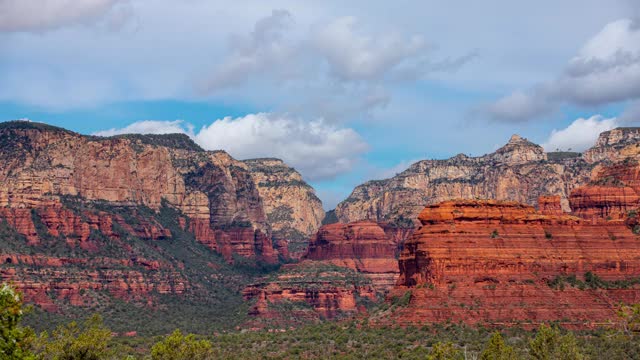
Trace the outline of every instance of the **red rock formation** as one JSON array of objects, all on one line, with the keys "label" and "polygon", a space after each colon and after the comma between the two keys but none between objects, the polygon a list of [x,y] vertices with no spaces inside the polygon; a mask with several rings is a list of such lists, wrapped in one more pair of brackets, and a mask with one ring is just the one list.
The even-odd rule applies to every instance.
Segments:
[{"label": "red rock formation", "polygon": [[21,235],[25,236],[28,245],[35,245],[39,243],[39,238],[36,231],[35,226],[32,220],[31,209],[0,208],[0,218],[4,220]]},{"label": "red rock formation", "polygon": [[571,193],[570,200],[570,205],[575,215],[594,221],[606,219],[624,219],[630,210],[637,210],[640,206],[640,167],[636,160],[628,159],[614,165],[602,168],[589,185],[578,188]]},{"label": "red rock formation", "polygon": [[400,235],[388,228],[389,236],[380,225],[374,222],[366,221],[361,221],[348,224],[339,223],[322,226],[314,237],[310,240],[308,252],[305,256],[306,259],[325,262],[355,270],[372,279],[375,286],[381,290],[386,290],[393,286],[398,274],[398,266],[396,258],[398,243],[391,235]]},{"label": "red rock formation", "polygon": [[557,196],[543,196],[539,197],[538,202],[538,209],[542,214],[547,215],[562,215],[563,213],[561,202],[561,197],[556,195]]},{"label": "red rock formation", "polygon": [[[84,245],[93,227],[80,219],[81,213],[72,214],[58,205],[65,196],[87,202],[100,202],[127,207],[144,206],[157,210],[165,203],[183,212],[191,221],[191,229],[199,241],[216,250],[218,241],[231,241],[229,249],[241,256],[272,262],[276,259],[271,241],[271,234],[263,202],[247,164],[234,159],[223,151],[205,152],[184,135],[127,135],[108,138],[89,137],[42,124],[23,122],[8,122],[0,124],[0,161],[4,164],[0,169],[0,215],[8,221],[33,244],[37,241],[28,211],[37,208],[52,236],[65,236],[69,242],[76,241]],[[144,216],[138,216],[137,224],[127,223],[111,216],[113,220],[140,238],[158,240],[170,237],[170,233],[156,223],[148,222]],[[235,229],[226,234],[226,229],[234,228],[237,223],[246,224],[251,230],[239,237]],[[260,231],[262,235],[253,235],[253,231]]]},{"label": "red rock formation", "polygon": [[25,300],[50,311],[58,311],[58,304],[64,301],[73,306],[96,306],[100,300],[93,295],[95,291],[105,291],[119,299],[143,301],[152,304],[153,294],[183,294],[190,286],[188,282],[179,272],[173,270],[170,264],[139,258],[131,259],[93,258],[59,258],[18,254],[1,254],[0,259],[4,265],[0,269],[0,281],[13,283],[25,295]]},{"label": "red rock formation", "polygon": [[583,290],[568,287],[563,290],[552,289],[547,283],[560,275],[575,275],[580,279],[589,271],[605,280],[621,280],[640,277],[640,241],[623,222],[614,222],[593,224],[569,215],[546,215],[536,211],[533,207],[512,202],[468,201],[449,201],[426,207],[418,217],[422,225],[406,243],[399,260],[400,276],[393,295],[400,296],[411,290],[411,300],[406,308],[398,307],[391,317],[394,321],[405,324],[453,321],[471,323],[508,324],[527,322],[559,321],[568,326],[584,327],[614,319],[618,302],[640,300],[640,288]]},{"label": "red rock formation", "polygon": [[250,315],[265,319],[278,319],[291,315],[290,310],[295,316],[313,318],[321,317],[330,319],[342,315],[355,313],[358,309],[358,298],[376,299],[376,293],[369,282],[351,270],[345,269],[311,261],[305,261],[299,264],[283,266],[282,270],[276,277],[264,282],[254,284],[244,289],[243,296],[246,300],[255,300],[255,304],[250,311]]}]

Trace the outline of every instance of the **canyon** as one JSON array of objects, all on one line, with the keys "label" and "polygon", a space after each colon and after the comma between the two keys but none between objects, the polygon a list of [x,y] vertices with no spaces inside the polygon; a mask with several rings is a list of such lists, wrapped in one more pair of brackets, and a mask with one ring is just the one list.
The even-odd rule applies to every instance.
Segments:
[{"label": "canyon", "polygon": [[531,325],[554,320],[568,327],[583,328],[605,325],[614,318],[620,303],[629,304],[640,302],[640,218],[640,129],[618,128],[601,134],[595,146],[583,153],[545,153],[542,148],[517,135],[496,152],[475,158],[461,154],[447,160],[423,160],[393,178],[360,184],[335,210],[336,221],[325,221],[321,201],[299,173],[277,158],[236,160],[224,151],[205,151],[185,135],[122,135],[111,137],[87,136],[43,124],[17,121],[0,123],[0,279],[14,283],[38,309],[65,316],[77,309],[105,309],[111,306],[135,306],[176,313],[175,317],[195,322],[213,318],[226,326],[262,327],[324,320],[366,315],[374,323],[411,325],[439,322],[497,325]]},{"label": "canyon", "polygon": [[[16,121],[0,123],[0,239],[0,259],[4,259],[0,277],[13,283],[25,293],[25,298],[47,310],[63,312],[74,306],[93,307],[119,299],[155,306],[163,295],[206,299],[208,291],[218,290],[217,278],[232,278],[224,291],[238,293],[247,277],[233,269],[233,263],[276,264],[289,257],[287,233],[281,229],[297,229],[301,218],[314,217],[304,228],[305,233],[314,232],[324,214],[312,188],[305,183],[297,172],[279,161],[276,166],[270,163],[257,170],[255,160],[238,161],[223,151],[204,151],[185,135],[126,135],[111,137],[86,136],[40,123]],[[288,217],[273,219],[272,210],[282,205],[283,194],[292,205]],[[276,167],[279,173],[266,177],[264,168]],[[279,180],[280,174],[286,174],[287,180]],[[194,261],[202,266],[194,270]],[[305,191],[291,191],[296,186]]]},{"label": "canyon", "polygon": [[[406,307],[395,307],[387,318],[379,317],[382,324],[388,319],[401,324],[418,324],[436,322],[463,322],[469,324],[535,326],[540,323],[553,321],[570,328],[586,328],[607,325],[616,320],[620,305],[640,302],[640,238],[636,232],[638,203],[612,190],[630,188],[638,179],[638,164],[627,160],[623,163],[604,168],[590,185],[576,189],[570,196],[572,208],[578,209],[573,215],[557,211],[561,206],[559,196],[540,198],[540,212],[531,206],[515,202],[488,200],[453,200],[427,206],[418,216],[421,226],[405,244],[399,260],[400,276],[391,296],[396,298],[406,296],[409,300]],[[614,181],[615,187],[601,187],[603,179]]]}]

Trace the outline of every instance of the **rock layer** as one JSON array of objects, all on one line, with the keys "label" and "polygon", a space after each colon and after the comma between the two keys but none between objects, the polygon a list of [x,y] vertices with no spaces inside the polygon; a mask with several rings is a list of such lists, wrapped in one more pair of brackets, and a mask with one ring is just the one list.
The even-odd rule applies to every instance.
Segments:
[{"label": "rock layer", "polygon": [[384,227],[386,225],[368,221],[361,221],[348,224],[339,223],[322,226],[314,237],[310,240],[308,253],[304,257],[310,260],[329,263],[334,265],[348,268],[356,271],[371,279],[376,288],[383,291],[388,290],[393,286],[399,273],[397,259],[399,245],[404,239],[393,236],[393,229],[389,228],[386,233]]},{"label": "rock layer", "polygon": [[[31,243],[37,241],[32,229],[25,227],[19,209],[33,209],[57,206],[69,197],[92,202],[104,202],[129,206],[143,206],[157,211],[164,202],[182,212],[190,221],[189,228],[200,241],[230,257],[233,254],[273,262],[277,262],[278,254],[270,239],[272,226],[279,232],[286,228],[299,229],[306,225],[305,234],[315,231],[321,218],[321,206],[313,191],[294,171],[284,177],[286,165],[275,160],[271,162],[250,161],[251,166],[236,160],[223,151],[205,152],[184,135],[125,135],[107,138],[83,136],[66,130],[37,123],[15,121],[0,124],[0,160],[4,163],[0,170],[0,206],[6,214],[5,218],[15,224]],[[272,214],[282,203],[297,198],[291,219],[276,219]],[[267,190],[259,191],[259,184],[266,184],[273,180],[277,182]],[[276,180],[264,169],[277,169]],[[162,237],[168,234],[147,234],[152,237]],[[278,193],[287,194],[288,198],[278,198]],[[250,167],[259,168],[254,176]],[[302,196],[315,201],[301,201]],[[272,219],[273,225],[269,222],[268,213]]]},{"label": "rock layer", "polygon": [[[588,327],[614,319],[619,302],[637,302],[640,298],[640,290],[634,285],[624,288],[608,288],[604,281],[636,279],[640,274],[640,241],[623,221],[592,223],[571,215],[543,214],[530,206],[514,202],[459,200],[428,206],[421,212],[419,219],[422,225],[406,243],[399,260],[400,276],[394,294],[398,297],[410,291],[410,302],[406,308],[397,308],[392,317],[397,322],[407,324],[451,321],[456,322],[498,324],[535,323],[557,320],[567,326]],[[558,277],[575,275],[578,280],[594,276],[603,279],[601,288],[584,290],[568,286],[562,290],[550,286]]]},{"label": "rock layer", "polygon": [[267,219],[273,231],[273,235],[276,240],[287,244],[291,256],[298,257],[305,252],[308,240],[319,229],[325,214],[320,200],[316,195],[314,189],[302,180],[302,176],[294,169],[286,165],[282,160],[270,158],[243,160],[243,162],[248,166],[263,203]]},{"label": "rock layer", "polygon": [[576,215],[593,221],[612,219],[624,219],[630,211],[636,211],[640,205],[640,167],[636,159],[628,158],[621,162],[608,166],[602,167],[594,179],[586,186],[576,189],[570,196],[571,207]]},{"label": "rock layer", "polygon": [[243,295],[247,301],[256,301],[249,314],[261,319],[282,320],[295,321],[289,317],[316,319],[320,318],[331,319],[343,316],[351,315],[362,309],[362,303],[363,299],[370,301],[376,300],[376,292],[371,285],[370,281],[352,270],[323,263],[308,260],[296,265],[285,265],[279,273],[245,288]]},{"label": "rock layer", "polygon": [[356,187],[349,197],[335,208],[336,217],[344,223],[367,219],[379,222],[396,222],[405,223],[415,220],[424,206],[452,199],[490,199],[514,201],[536,206],[538,197],[549,195],[560,196],[562,209],[566,212],[570,211],[569,196],[573,190],[588,183],[599,170],[601,165],[620,161],[626,158],[638,158],[640,151],[640,128],[619,128],[601,134],[595,146],[583,154],[566,152],[544,153],[542,148],[516,135],[504,146],[493,153],[478,157],[471,157],[461,154],[446,160],[423,160],[412,165],[406,170],[390,179],[371,181]]}]

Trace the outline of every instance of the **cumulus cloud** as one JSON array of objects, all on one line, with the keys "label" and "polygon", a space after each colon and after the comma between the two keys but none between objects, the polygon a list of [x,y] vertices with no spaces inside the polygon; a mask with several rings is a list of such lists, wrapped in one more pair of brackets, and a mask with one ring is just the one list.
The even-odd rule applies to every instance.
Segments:
[{"label": "cumulus cloud", "polygon": [[525,93],[521,91],[517,91],[500,99],[493,103],[486,106],[485,109],[491,116],[494,120],[503,121],[520,122],[546,115],[553,111],[555,104],[547,100],[545,94],[541,92],[537,92]]},{"label": "cumulus cloud", "polygon": [[411,60],[425,51],[427,47],[426,41],[422,36],[416,35],[405,38],[396,34],[386,34],[375,37],[356,31],[357,18],[349,16],[339,18],[325,25],[315,29],[311,41],[314,46],[329,64],[331,73],[344,80],[356,80],[380,78],[402,62]]},{"label": "cumulus cloud", "polygon": [[392,31],[372,33],[364,31],[356,16],[341,17],[305,28],[297,25],[292,14],[285,10],[274,10],[270,15],[257,21],[249,34],[232,36],[227,54],[199,84],[199,91],[205,95],[237,88],[248,83],[277,85],[274,91],[286,89],[295,96],[287,95],[290,110],[311,105],[325,120],[351,115],[355,111],[367,111],[386,106],[391,98],[386,85],[392,81],[413,82],[430,73],[455,71],[475,57],[475,53],[440,59],[433,55],[434,50],[421,35],[407,35]]},{"label": "cumulus cloud", "polygon": [[136,122],[122,128],[113,128],[96,132],[93,134],[99,136],[111,136],[123,134],[137,133],[138,134],[160,134],[183,133],[193,136],[193,126],[181,120],[167,121],[145,120],[143,121]]},{"label": "cumulus cloud", "polygon": [[104,130],[94,134],[101,136],[109,136],[127,133],[145,133],[152,134],[183,133],[192,137],[196,143],[208,150],[225,150],[236,158],[241,159],[260,157],[279,157],[299,171],[309,180],[318,180],[329,179],[352,169],[361,154],[368,150],[368,146],[358,133],[349,128],[339,128],[319,120],[307,122],[284,115],[265,113],[258,113],[236,118],[227,117],[217,120],[195,132],[191,125],[180,120],[172,121],[154,121],[150,120],[137,122],[123,128]]},{"label": "cumulus cloud", "polygon": [[576,56],[570,60],[564,71],[555,79],[537,86],[526,92],[516,92],[502,98],[486,107],[487,112],[493,119],[511,121],[522,121],[531,119],[547,114],[564,102],[584,106],[595,106],[640,98],[640,30],[631,19],[623,19],[608,24],[582,47]]},{"label": "cumulus cloud", "polygon": [[600,115],[596,115],[586,119],[580,118],[571,123],[568,127],[559,130],[554,129],[546,142],[542,146],[547,152],[559,150],[562,151],[568,151],[568,150],[581,152],[589,148],[594,145],[600,133],[607,131],[619,126],[619,122],[617,118],[605,118]]},{"label": "cumulus cloud", "polygon": [[0,32],[42,32],[72,25],[89,24],[98,21],[105,20],[109,28],[118,28],[122,26],[133,16],[132,7],[129,0],[84,0],[80,1],[74,0],[0,0]]},{"label": "cumulus cloud", "polygon": [[369,148],[361,137],[353,130],[349,128],[340,128],[327,124],[321,120],[305,122],[287,117],[264,113],[257,113],[238,118],[226,118],[216,121],[200,130],[195,137],[196,141],[206,149],[223,149],[235,157],[242,159],[267,156],[281,158],[294,167],[310,180],[318,180],[332,178],[339,174],[349,171],[357,161],[357,157]]},{"label": "cumulus cloud", "polygon": [[224,61],[218,65],[212,75],[202,86],[202,90],[206,92],[234,86],[246,82],[249,77],[264,69],[275,67],[290,60],[296,50],[284,37],[284,32],[292,23],[292,16],[287,10],[273,10],[271,15],[257,21],[251,33],[247,36],[234,35],[230,38],[230,52]]}]

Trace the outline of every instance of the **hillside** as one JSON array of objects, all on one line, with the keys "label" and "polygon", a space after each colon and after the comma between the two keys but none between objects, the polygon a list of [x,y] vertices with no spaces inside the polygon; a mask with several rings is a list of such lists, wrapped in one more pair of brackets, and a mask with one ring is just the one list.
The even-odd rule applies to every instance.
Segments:
[{"label": "hillside", "polygon": [[[223,151],[206,152],[185,135],[123,135],[112,137],[86,136],[44,124],[21,121],[0,123],[0,215],[2,278],[16,283],[30,301],[38,304],[38,309],[65,315],[96,309],[103,311],[170,311],[175,320],[186,313],[197,320],[196,310],[190,309],[189,302],[211,321],[228,326],[239,323],[246,312],[240,292],[252,277],[288,258],[287,234],[277,230],[296,226],[297,218],[272,219],[270,210],[280,205],[275,198],[261,195],[258,186],[262,175]],[[289,193],[289,201],[301,196],[295,211],[314,213],[319,204],[306,202],[314,190],[299,177],[297,184],[307,193]],[[289,168],[280,161],[279,168],[286,172]],[[304,245],[304,239],[296,236],[295,241]],[[202,325],[202,321],[194,321],[194,326]],[[278,192],[279,183],[272,186]],[[311,223],[307,232],[314,231]]]}]

